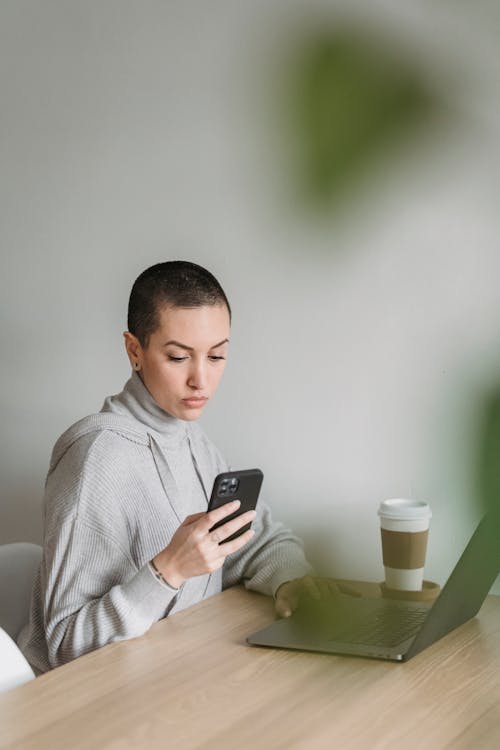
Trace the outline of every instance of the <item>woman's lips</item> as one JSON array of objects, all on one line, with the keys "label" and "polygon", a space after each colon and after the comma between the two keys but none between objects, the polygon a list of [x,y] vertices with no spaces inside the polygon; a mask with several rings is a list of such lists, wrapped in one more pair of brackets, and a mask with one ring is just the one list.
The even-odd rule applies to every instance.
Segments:
[{"label": "woman's lips", "polygon": [[194,398],[186,398],[181,401],[189,408],[199,408],[203,406],[209,399],[205,397],[199,398],[192,397]]}]

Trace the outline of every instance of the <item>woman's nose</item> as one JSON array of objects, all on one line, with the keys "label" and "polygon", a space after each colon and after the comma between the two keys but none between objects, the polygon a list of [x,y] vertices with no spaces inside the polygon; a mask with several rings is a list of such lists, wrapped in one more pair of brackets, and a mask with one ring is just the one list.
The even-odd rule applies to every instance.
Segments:
[{"label": "woman's nose", "polygon": [[188,384],[189,386],[198,390],[202,390],[205,386],[206,378],[205,368],[203,363],[195,363],[189,373]]}]

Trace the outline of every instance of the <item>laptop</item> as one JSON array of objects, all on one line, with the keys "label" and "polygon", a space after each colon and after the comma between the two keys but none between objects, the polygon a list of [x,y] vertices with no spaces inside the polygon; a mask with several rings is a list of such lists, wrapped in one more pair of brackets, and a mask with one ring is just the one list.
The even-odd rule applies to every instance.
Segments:
[{"label": "laptop", "polygon": [[406,661],[476,615],[500,571],[500,522],[498,516],[487,513],[480,522],[436,601],[430,603],[379,598],[358,598],[343,596],[321,601],[306,599],[291,617],[279,620],[248,637],[247,642],[252,645],[360,656],[397,661]]}]

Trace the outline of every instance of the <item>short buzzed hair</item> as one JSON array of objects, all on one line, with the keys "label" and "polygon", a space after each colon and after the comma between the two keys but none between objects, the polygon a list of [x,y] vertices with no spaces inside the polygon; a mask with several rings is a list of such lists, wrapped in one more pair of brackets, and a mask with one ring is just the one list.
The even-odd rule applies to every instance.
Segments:
[{"label": "short buzzed hair", "polygon": [[192,262],[177,260],[159,263],[150,267],[141,273],[134,283],[130,295],[128,309],[128,329],[139,341],[143,347],[147,346],[150,336],[160,326],[159,315],[162,308],[166,306],[185,308],[193,308],[209,305],[226,305],[231,320],[231,309],[225,293],[216,278],[206,269]]}]

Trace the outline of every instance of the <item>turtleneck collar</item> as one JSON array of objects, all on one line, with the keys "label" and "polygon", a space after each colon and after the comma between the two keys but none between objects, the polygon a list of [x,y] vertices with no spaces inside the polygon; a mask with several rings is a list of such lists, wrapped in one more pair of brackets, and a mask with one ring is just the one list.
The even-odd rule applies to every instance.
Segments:
[{"label": "turtleneck collar", "polygon": [[153,399],[137,372],[133,371],[131,377],[125,385],[123,391],[119,394],[106,398],[102,410],[131,416],[147,427],[157,432],[171,445],[179,444],[187,434],[187,425],[185,421],[172,416],[161,408]]}]

